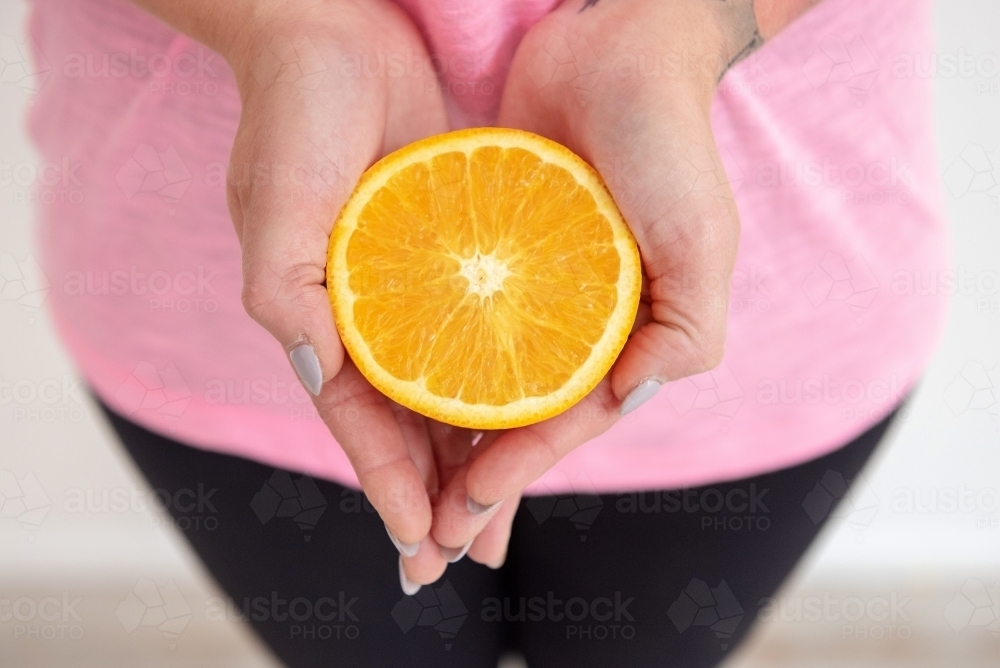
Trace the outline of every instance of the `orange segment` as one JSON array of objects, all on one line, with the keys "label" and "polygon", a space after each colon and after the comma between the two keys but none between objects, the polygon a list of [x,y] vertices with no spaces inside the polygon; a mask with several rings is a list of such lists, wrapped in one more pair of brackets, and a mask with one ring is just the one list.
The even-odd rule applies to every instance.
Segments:
[{"label": "orange segment", "polygon": [[448,423],[480,429],[498,429],[533,423],[560,413],[584,397],[607,373],[627,339],[637,309],[641,279],[638,249],[598,174],[564,146],[518,129],[480,128],[431,137],[386,156],[367,171],[339,215],[330,240],[328,287],[343,344],[365,377],[390,398],[422,414]]}]

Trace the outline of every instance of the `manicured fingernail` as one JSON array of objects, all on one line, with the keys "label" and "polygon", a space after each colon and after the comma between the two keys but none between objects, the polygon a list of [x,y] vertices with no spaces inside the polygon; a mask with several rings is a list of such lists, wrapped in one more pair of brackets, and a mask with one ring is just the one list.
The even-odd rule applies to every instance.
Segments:
[{"label": "manicured fingernail", "polygon": [[488,506],[481,504],[477,502],[467,495],[467,508],[472,515],[479,515],[493,511],[501,505],[502,500]]},{"label": "manicured fingernail", "polygon": [[420,543],[404,543],[393,534],[386,524],[386,530],[392,542],[402,556],[403,555],[409,557],[415,556],[419,550]]},{"label": "manicured fingernail", "polygon": [[620,409],[620,415],[624,416],[640,407],[655,395],[661,387],[661,383],[653,379],[647,379],[642,381],[630,392],[622,403]]},{"label": "manicured fingernail", "polygon": [[470,548],[473,541],[471,539],[463,546],[459,548],[454,548],[440,547],[440,551],[443,557],[450,563],[455,563],[464,557]]},{"label": "manicured fingernail", "polygon": [[292,365],[304,387],[316,397],[320,394],[322,387],[322,371],[318,358],[312,345],[308,344],[302,344],[290,351],[290,358]]},{"label": "manicured fingernail", "polygon": [[420,590],[421,585],[412,582],[407,578],[403,566],[402,555],[399,558],[399,574],[401,587],[404,594],[410,596],[414,595]]}]

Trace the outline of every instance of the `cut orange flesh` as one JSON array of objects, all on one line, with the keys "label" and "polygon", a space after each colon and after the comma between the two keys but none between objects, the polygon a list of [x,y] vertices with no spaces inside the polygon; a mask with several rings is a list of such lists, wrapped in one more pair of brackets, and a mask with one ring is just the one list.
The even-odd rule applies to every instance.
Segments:
[{"label": "cut orange flesh", "polygon": [[387,397],[426,416],[455,425],[479,429],[510,428],[540,421],[566,410],[588,394],[608,372],[625,343],[636,314],[642,281],[637,245],[596,171],[565,147],[531,133],[512,129],[480,128],[447,133],[417,142],[384,157],[365,173],[337,219],[330,241],[327,280],[337,326],[347,350],[362,374]]}]

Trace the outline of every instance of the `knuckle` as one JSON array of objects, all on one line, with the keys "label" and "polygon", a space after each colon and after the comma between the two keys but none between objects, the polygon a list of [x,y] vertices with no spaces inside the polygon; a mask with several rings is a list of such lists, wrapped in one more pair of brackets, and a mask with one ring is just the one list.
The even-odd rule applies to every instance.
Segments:
[{"label": "knuckle", "polygon": [[710,371],[716,368],[722,363],[725,352],[725,345],[724,340],[717,340],[713,339],[711,342],[703,343],[696,348],[694,358],[695,369],[694,373],[701,373]]},{"label": "knuckle", "polygon": [[241,301],[245,310],[250,317],[259,323],[264,323],[268,309],[268,305],[273,301],[273,291],[267,290],[263,284],[258,280],[253,279],[245,281],[241,291]]},{"label": "knuckle", "polygon": [[278,271],[269,266],[245,278],[241,294],[241,300],[244,308],[251,317],[262,324],[266,324],[275,308],[281,305],[295,306],[304,311],[314,307],[318,298],[308,287],[322,283],[323,269],[301,261]]}]

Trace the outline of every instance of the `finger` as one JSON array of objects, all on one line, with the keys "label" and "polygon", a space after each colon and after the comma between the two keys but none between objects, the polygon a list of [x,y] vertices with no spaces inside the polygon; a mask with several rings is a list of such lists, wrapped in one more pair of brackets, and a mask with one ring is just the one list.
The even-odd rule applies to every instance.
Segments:
[{"label": "finger", "polygon": [[[247,312],[281,342],[304,386],[316,396],[322,383],[336,375],[344,357],[324,282],[328,241],[335,218],[365,169],[388,151],[418,139],[447,129],[447,119],[438,87],[430,85],[431,67],[417,67],[415,72],[392,78],[382,71],[371,77],[342,75],[344,58],[357,55],[326,46],[319,52],[307,37],[304,44],[287,43],[320,61],[313,64],[319,78],[310,87],[281,77],[264,85],[254,82],[244,96],[244,107],[230,165],[227,198],[243,251],[243,301]],[[380,32],[396,38],[384,44],[370,44],[373,59],[407,56],[427,59],[401,11],[386,6],[381,9],[398,15],[380,27]]]},{"label": "finger", "polygon": [[[392,534],[405,544],[419,543],[428,535],[431,523],[431,506],[427,488],[430,474],[420,470],[414,460],[404,430],[397,421],[388,399],[368,383],[348,358],[338,376],[325,385],[321,394],[315,401],[318,412],[348,457],[367,496]],[[424,459],[418,452],[418,460]]]},{"label": "finger", "polygon": [[616,363],[611,378],[615,396],[624,401],[644,381],[650,386],[709,370],[718,365],[724,352],[730,283],[738,245],[739,219],[724,169],[718,155],[707,119],[677,111],[668,116],[679,120],[669,128],[653,113],[647,121],[626,128],[633,135],[626,140],[610,135],[596,138],[591,153],[596,167],[602,173],[638,243],[648,284],[650,321],[635,329]]},{"label": "finger", "polygon": [[439,489],[447,487],[458,470],[468,461],[474,458],[504,432],[495,430],[481,431],[454,426],[428,419],[428,427],[438,473]]},{"label": "finger", "polygon": [[[423,479],[429,498],[434,500],[438,495],[438,474],[426,418],[390,400],[388,405],[400,429],[408,449],[409,456]],[[444,572],[447,562],[436,542],[428,536],[416,545],[405,544],[394,535],[387,525],[387,529],[393,542],[400,552],[401,585],[405,592],[408,586],[422,585],[436,581]]]},{"label": "finger", "polygon": [[[628,98],[634,113],[622,114],[619,99],[612,106],[595,101],[584,113],[568,113],[562,97],[538,96],[529,77],[520,77],[516,89],[506,88],[500,114],[500,123],[531,130],[564,143],[598,169],[638,242],[649,289],[648,322],[634,329],[612,372],[612,387],[624,413],[651,397],[662,383],[711,369],[721,361],[724,351],[730,282],[738,244],[739,219],[728,181],[715,146],[706,105],[692,95],[672,94],[667,88],[647,87]],[[641,306],[639,318],[648,317]],[[517,57],[525,58],[523,45]]]},{"label": "finger", "polygon": [[451,425],[434,420],[428,420],[428,428],[436,465],[439,481],[442,488],[447,487],[455,472],[466,462],[473,447],[472,443],[479,432],[469,429]]},{"label": "finger", "polygon": [[[409,455],[422,479],[429,499],[432,500],[438,496],[438,477],[432,449],[424,418],[390,400],[387,403],[399,427]],[[414,556],[420,548],[421,543],[408,543],[400,539],[386,523],[386,529],[391,541],[402,556]]]},{"label": "finger", "polygon": [[[430,454],[430,464],[434,471],[433,479],[436,487],[428,487],[432,503],[441,496],[436,486],[439,480],[446,484],[454,470],[464,462],[471,447],[473,431],[420,417],[423,427],[422,435],[426,436],[427,450]],[[464,556],[465,549],[455,550],[440,547],[434,539],[429,536],[421,542],[416,554],[411,557],[404,554],[400,558],[401,582],[405,592],[409,586],[428,584],[440,578],[449,562],[454,562]],[[410,410],[399,408],[415,417],[417,415]]]},{"label": "finger", "polygon": [[409,455],[421,476],[429,496],[433,499],[439,492],[439,484],[438,473],[426,418],[404,407],[389,399],[388,404],[407,444]]},{"label": "finger", "polygon": [[496,514],[472,542],[467,554],[470,559],[494,569],[500,568],[506,559],[513,521],[520,503],[521,495],[517,494],[504,501]]},{"label": "finger", "polygon": [[442,492],[434,502],[434,516],[431,534],[440,545],[446,559],[453,562],[459,560],[469,549],[472,542],[501,510],[501,503],[494,504],[490,507],[481,506],[470,499],[465,489],[465,476],[472,462],[489,449],[492,444],[507,431],[495,430],[480,433],[473,439],[474,445],[466,447],[466,455],[460,465],[452,467],[448,473],[447,483],[442,483]]},{"label": "finger", "polygon": [[448,482],[442,489],[433,506],[433,520],[431,530],[431,535],[435,541],[445,549],[460,550],[480,532],[494,515],[498,507],[486,509],[482,508],[475,510],[475,506],[470,506],[465,488],[465,478],[470,464],[467,462],[453,471]]},{"label": "finger", "polygon": [[[448,502],[435,504],[432,534],[439,544],[452,547],[461,545],[481,532],[498,508],[492,508],[496,503],[513,497],[541,476],[574,448],[604,432],[619,418],[618,401],[612,393],[609,380],[605,378],[588,396],[571,409],[551,419],[529,426],[505,431],[492,443],[476,454],[442,492],[442,499]],[[490,508],[486,513],[474,514],[469,506],[475,509]]]},{"label": "finger", "polygon": [[435,432],[454,435],[455,431],[448,431],[448,424],[431,429],[442,488],[441,494],[433,500],[434,512],[432,535],[442,546],[442,550],[449,561],[457,561],[469,547],[473,538],[480,532],[494,514],[491,509],[483,512],[475,512],[470,508],[465,490],[464,477],[471,462],[488,449],[491,444],[505,432],[500,430],[481,432],[462,430],[467,436],[463,439],[434,438]]},{"label": "finger", "polygon": [[[377,127],[379,118],[358,124],[351,142],[340,140],[335,131],[317,141],[303,124],[311,122],[294,111],[265,109],[251,115],[240,128],[230,170],[228,197],[232,216],[241,238],[243,261],[243,305],[250,316],[270,332],[286,350],[302,383],[315,396],[323,382],[336,375],[343,360],[343,350],[334,323],[331,305],[325,285],[325,270],[328,241],[335,217],[364,169],[377,158],[382,136]],[[337,124],[345,120],[331,109],[330,122]]]},{"label": "finger", "polygon": [[638,331],[644,326],[653,320],[651,303],[644,299],[640,299],[637,311],[636,317],[631,328],[630,335]]},{"label": "finger", "polygon": [[446,569],[448,563],[442,555],[440,549],[434,540],[428,535],[420,544],[418,552],[412,557],[400,555],[401,582],[405,592],[407,581],[415,585],[423,585],[435,582],[442,576]]}]

